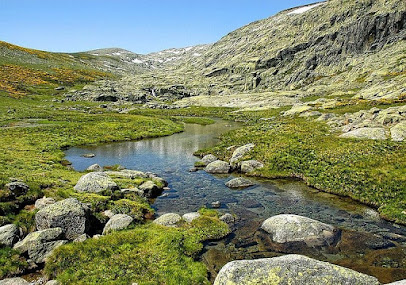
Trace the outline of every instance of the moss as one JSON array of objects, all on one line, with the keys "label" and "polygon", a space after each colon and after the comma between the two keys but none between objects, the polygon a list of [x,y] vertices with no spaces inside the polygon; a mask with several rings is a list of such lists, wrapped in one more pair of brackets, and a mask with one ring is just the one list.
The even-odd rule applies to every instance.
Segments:
[{"label": "moss", "polygon": [[134,197],[133,200],[125,199],[110,202],[110,204],[109,208],[113,213],[118,214],[126,214],[132,217],[136,220],[138,221],[142,221],[143,220],[145,215],[148,214],[148,215],[152,215],[154,211],[152,209],[146,200],[140,197]]},{"label": "moss", "polygon": [[8,247],[4,247],[6,248],[0,248],[0,279],[4,279],[5,278],[14,276],[21,273],[28,268],[28,264],[26,260],[22,257],[20,256],[18,252]]}]

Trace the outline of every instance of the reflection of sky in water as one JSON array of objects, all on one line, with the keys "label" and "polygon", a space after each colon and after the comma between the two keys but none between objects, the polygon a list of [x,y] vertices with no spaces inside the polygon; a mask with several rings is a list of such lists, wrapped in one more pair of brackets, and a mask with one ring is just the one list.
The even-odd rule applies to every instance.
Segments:
[{"label": "reflection of sky in water", "polygon": [[[220,121],[213,125],[208,126],[192,125],[186,125],[185,132],[167,137],[148,139],[136,142],[126,142],[79,148],[73,148],[66,151],[66,158],[73,163],[74,169],[83,170],[95,163],[102,165],[108,165],[119,164],[131,169],[154,172],[168,181],[171,189],[166,197],[159,197],[153,206],[159,214],[170,212],[184,213],[198,210],[201,206],[208,205],[214,201],[221,201],[223,209],[248,217],[262,220],[274,215],[284,213],[303,215],[345,228],[361,229],[373,232],[392,231],[405,234],[406,230],[402,228],[393,228],[390,223],[380,220],[375,211],[365,206],[357,204],[349,200],[315,190],[300,182],[267,181],[261,180],[258,185],[241,191],[232,190],[227,188],[224,183],[233,177],[232,175],[220,176],[214,176],[201,171],[194,173],[187,172],[198,159],[192,155],[196,150],[212,146],[216,143],[216,139],[220,134],[232,129],[229,122]],[[80,157],[87,153],[93,153],[97,156],[91,159]]]}]

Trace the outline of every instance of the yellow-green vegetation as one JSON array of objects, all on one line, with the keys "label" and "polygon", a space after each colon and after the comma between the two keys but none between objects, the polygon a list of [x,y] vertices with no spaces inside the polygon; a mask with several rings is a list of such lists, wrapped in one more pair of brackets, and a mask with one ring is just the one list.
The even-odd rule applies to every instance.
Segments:
[{"label": "yellow-green vegetation", "polygon": [[2,278],[15,275],[17,274],[21,274],[23,271],[28,265],[27,261],[22,257],[21,258],[19,252],[16,251],[8,247],[4,247],[6,248],[0,248],[0,278]]},{"label": "yellow-green vegetation", "polygon": [[206,268],[202,263],[196,262],[193,258],[202,248],[202,241],[223,237],[229,233],[229,229],[227,225],[219,220],[217,215],[210,214],[204,214],[190,224],[185,223],[178,228],[170,228],[151,224],[138,226],[134,229],[115,233],[96,239],[90,239],[82,243],[76,243],[65,245],[57,249],[48,260],[44,271],[50,278],[55,278],[63,284],[130,284],[135,282],[141,285],[146,284],[208,284]]}]

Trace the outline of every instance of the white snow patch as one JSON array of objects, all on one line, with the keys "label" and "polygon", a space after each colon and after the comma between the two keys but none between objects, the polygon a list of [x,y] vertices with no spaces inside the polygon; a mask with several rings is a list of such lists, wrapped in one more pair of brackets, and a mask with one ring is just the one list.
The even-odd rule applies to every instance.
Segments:
[{"label": "white snow patch", "polygon": [[95,53],[91,55],[98,56],[100,55],[96,53]]},{"label": "white snow patch", "polygon": [[193,56],[198,57],[202,55],[199,53],[194,53]]},{"label": "white snow patch", "polygon": [[191,50],[193,47],[189,47],[185,48],[185,50],[186,52]]},{"label": "white snow patch", "polygon": [[112,54],[112,55],[119,56],[122,54],[119,52],[115,52],[113,53]]},{"label": "white snow patch", "polygon": [[144,61],[137,59],[133,59],[132,62],[135,63],[140,64],[144,63]]},{"label": "white snow patch", "polygon": [[297,14],[301,14],[306,12],[316,7],[325,4],[323,3],[318,3],[316,4],[304,7],[299,8],[294,10],[293,11],[288,13],[287,15]]}]

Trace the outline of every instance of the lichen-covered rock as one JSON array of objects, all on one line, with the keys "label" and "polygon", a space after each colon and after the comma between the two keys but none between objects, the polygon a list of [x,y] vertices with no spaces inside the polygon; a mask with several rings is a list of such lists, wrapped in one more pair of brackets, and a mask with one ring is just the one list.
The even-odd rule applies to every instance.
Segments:
[{"label": "lichen-covered rock", "polygon": [[252,150],[255,146],[255,144],[251,143],[244,145],[235,149],[230,160],[231,167],[232,165],[234,168],[243,157],[246,154]]},{"label": "lichen-covered rock", "polygon": [[133,179],[136,178],[148,178],[148,175],[145,173],[137,170],[133,170],[126,169],[119,171],[108,171],[104,173],[108,175],[110,175],[109,176]]},{"label": "lichen-covered rock", "polygon": [[234,225],[235,221],[235,217],[231,214],[229,213],[225,213],[227,214],[222,215],[219,219],[229,225],[229,226]]},{"label": "lichen-covered rock", "polygon": [[205,155],[201,160],[202,164],[206,166],[212,162],[213,162],[217,160],[217,157],[212,154],[207,154],[209,155]]},{"label": "lichen-covered rock", "polygon": [[17,182],[12,182],[5,185],[6,189],[7,189],[12,192],[15,196],[19,196],[24,195],[29,191],[29,186],[26,184],[25,183],[16,181]]},{"label": "lichen-covered rock", "polygon": [[263,168],[264,166],[262,163],[256,160],[249,160],[247,161],[243,161],[240,163],[241,167],[241,172],[244,173],[249,173],[255,171],[255,170]]},{"label": "lichen-covered rock", "polygon": [[171,227],[175,227],[177,223],[181,221],[182,219],[182,218],[179,214],[173,213],[168,213],[159,217],[153,221],[153,223],[164,226]]},{"label": "lichen-covered rock", "polygon": [[393,141],[404,141],[406,138],[406,121],[405,121],[398,123],[398,124],[391,128],[391,137]]},{"label": "lichen-covered rock", "polygon": [[40,209],[41,209],[47,206],[55,203],[56,202],[55,199],[51,198],[48,198],[44,196],[45,197],[36,200],[35,204],[35,208]]},{"label": "lichen-covered rock", "polygon": [[294,106],[289,110],[284,112],[283,115],[284,116],[292,116],[306,112],[310,111],[312,108],[311,106],[305,105],[296,105],[298,106]]},{"label": "lichen-covered rock", "polygon": [[227,162],[219,160],[217,160],[207,165],[205,169],[206,172],[214,174],[226,174],[230,172],[230,166]]},{"label": "lichen-covered rock", "polygon": [[350,284],[367,285],[376,285],[380,284],[376,278],[339,266],[316,260],[300,255],[286,255],[281,257],[253,260],[242,260],[229,262],[221,269],[215,280],[214,285],[235,285],[264,284],[293,285],[318,285],[322,284],[337,285],[346,285]]},{"label": "lichen-covered rock", "polygon": [[13,224],[9,224],[1,227],[0,228],[0,245],[11,247],[13,244],[19,240],[19,230],[17,226]]},{"label": "lichen-covered rock", "polygon": [[364,127],[362,128],[356,129],[340,135],[340,137],[345,138],[351,138],[366,139],[381,140],[385,140],[386,138],[386,133],[384,128],[376,128]]},{"label": "lichen-covered rock", "polygon": [[86,234],[83,234],[79,236],[72,241],[78,243],[83,242],[89,238],[90,237]]},{"label": "lichen-covered rock", "polygon": [[299,242],[303,242],[308,246],[320,246],[333,244],[336,239],[339,232],[335,227],[306,217],[295,215],[284,214],[280,215],[274,216],[264,221],[261,227],[263,230],[270,234],[273,241],[277,243]]},{"label": "lichen-covered rock", "polygon": [[187,213],[182,216],[183,220],[184,220],[189,223],[190,223],[194,220],[200,217],[201,216],[200,213],[196,212],[190,212],[192,213]]},{"label": "lichen-covered rock", "polygon": [[39,210],[35,216],[35,220],[36,224],[38,230],[42,230],[50,228],[61,228],[65,234],[66,238],[70,240],[74,240],[77,236],[81,235],[86,232],[88,225],[88,216],[89,210],[87,206],[74,198],[70,198],[54,203],[56,204],[49,205]]},{"label": "lichen-covered rock", "polygon": [[251,181],[247,179],[241,177],[237,177],[225,183],[226,186],[230,188],[245,188],[253,185],[255,184]]},{"label": "lichen-covered rock", "polygon": [[29,285],[30,283],[22,278],[18,277],[14,278],[9,278],[1,280],[0,281],[0,285]]},{"label": "lichen-covered rock", "polygon": [[103,171],[103,168],[98,164],[94,164],[90,166],[86,169],[88,171],[99,172]]},{"label": "lichen-covered rock", "polygon": [[14,249],[22,253],[28,253],[29,258],[36,263],[43,263],[53,250],[58,247],[66,243],[66,240],[62,240],[63,236],[63,230],[60,228],[54,228],[33,232],[29,234],[21,241],[14,245]]},{"label": "lichen-covered rock", "polygon": [[142,191],[144,196],[148,198],[155,198],[161,194],[163,190],[156,185],[153,181],[148,180],[139,186],[139,190],[141,190]]},{"label": "lichen-covered rock", "polygon": [[107,234],[113,231],[116,231],[121,230],[126,228],[132,223],[134,219],[130,216],[125,214],[117,214],[113,216],[112,216],[106,224],[103,230],[103,235]]},{"label": "lichen-covered rock", "polygon": [[102,192],[108,190],[114,190],[118,189],[118,187],[116,183],[110,177],[110,176],[103,172],[92,172],[82,176],[77,183],[74,188],[76,191],[80,192],[97,193]]}]

